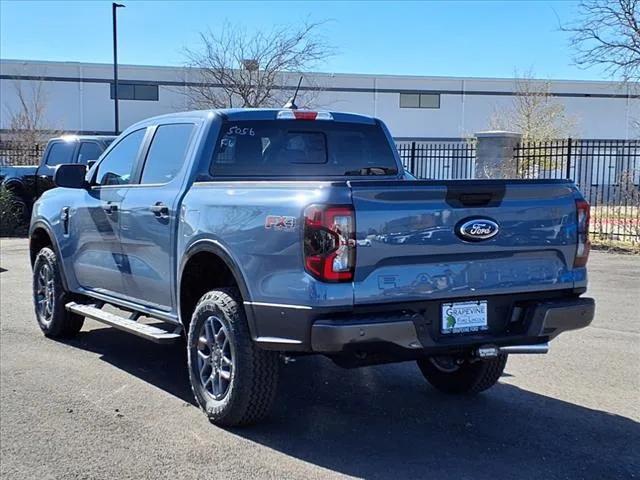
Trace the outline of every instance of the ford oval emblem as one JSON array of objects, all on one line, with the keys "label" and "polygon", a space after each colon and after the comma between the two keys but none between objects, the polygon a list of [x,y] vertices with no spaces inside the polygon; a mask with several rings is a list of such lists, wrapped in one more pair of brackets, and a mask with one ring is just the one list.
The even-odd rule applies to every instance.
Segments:
[{"label": "ford oval emblem", "polygon": [[499,230],[499,226],[495,221],[485,218],[475,218],[464,220],[457,225],[456,232],[463,240],[476,242],[486,240],[491,238],[498,234]]}]

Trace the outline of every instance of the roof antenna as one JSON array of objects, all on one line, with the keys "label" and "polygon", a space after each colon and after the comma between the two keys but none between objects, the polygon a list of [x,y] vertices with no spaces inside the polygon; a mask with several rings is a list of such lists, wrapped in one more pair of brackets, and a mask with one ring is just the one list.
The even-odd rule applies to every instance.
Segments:
[{"label": "roof antenna", "polygon": [[295,103],[300,86],[303,79],[303,78],[302,74],[299,79],[298,83],[293,96],[287,101],[283,108],[292,109],[297,111],[298,107]]}]

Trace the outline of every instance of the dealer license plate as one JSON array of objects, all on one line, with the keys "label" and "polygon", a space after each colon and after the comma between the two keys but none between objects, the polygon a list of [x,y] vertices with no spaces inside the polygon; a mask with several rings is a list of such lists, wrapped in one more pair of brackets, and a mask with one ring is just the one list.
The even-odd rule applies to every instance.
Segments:
[{"label": "dealer license plate", "polygon": [[460,333],[470,333],[488,330],[487,319],[487,300],[481,301],[462,302],[446,303],[442,305],[442,318],[441,329],[443,334]]}]

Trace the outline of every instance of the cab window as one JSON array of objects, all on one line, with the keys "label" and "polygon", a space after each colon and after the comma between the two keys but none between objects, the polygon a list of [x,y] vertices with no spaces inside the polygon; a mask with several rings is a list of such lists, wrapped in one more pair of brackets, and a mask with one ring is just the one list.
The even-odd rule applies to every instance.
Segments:
[{"label": "cab window", "polygon": [[95,142],[81,142],[78,155],[78,163],[86,165],[88,161],[94,161],[98,159],[101,154],[103,150],[101,146]]},{"label": "cab window", "polygon": [[67,164],[72,163],[73,154],[76,144],[75,142],[67,142],[61,141],[52,144],[49,150],[46,162],[47,166],[56,166],[62,164]]},{"label": "cab window", "polygon": [[240,176],[247,177],[280,176],[338,176],[397,175],[396,159],[383,130],[378,124],[363,124],[347,122],[291,120],[229,121],[223,124],[210,171],[215,176]]},{"label": "cab window", "polygon": [[194,129],[194,124],[168,124],[159,126],[156,130],[148,152],[144,166],[140,183],[145,184],[165,184],[172,180],[182,168]]},{"label": "cab window", "polygon": [[113,148],[102,160],[98,166],[94,183],[99,186],[120,185],[126,185],[130,183],[133,170],[146,132],[144,128],[131,133],[118,142]]}]

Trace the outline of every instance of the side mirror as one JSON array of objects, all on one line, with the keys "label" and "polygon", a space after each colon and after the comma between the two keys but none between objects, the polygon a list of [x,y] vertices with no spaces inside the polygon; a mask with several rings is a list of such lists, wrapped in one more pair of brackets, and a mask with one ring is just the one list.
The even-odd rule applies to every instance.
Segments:
[{"label": "side mirror", "polygon": [[91,169],[93,166],[98,161],[96,160],[88,160],[86,164],[87,164],[87,170]]},{"label": "side mirror", "polygon": [[62,164],[58,166],[54,175],[54,182],[56,186],[67,188],[84,188],[86,184],[85,177],[87,170],[86,166],[81,164]]}]

